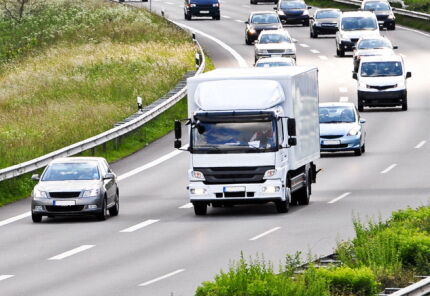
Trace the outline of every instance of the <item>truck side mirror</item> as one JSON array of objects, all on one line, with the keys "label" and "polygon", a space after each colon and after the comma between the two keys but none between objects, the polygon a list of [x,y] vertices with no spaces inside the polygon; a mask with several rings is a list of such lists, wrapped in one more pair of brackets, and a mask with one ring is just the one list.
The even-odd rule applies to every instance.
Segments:
[{"label": "truck side mirror", "polygon": [[353,72],[352,77],[353,79],[357,80],[358,79],[357,72]]},{"label": "truck side mirror", "polygon": [[287,122],[288,128],[288,133],[290,137],[292,137],[296,136],[296,122],[294,118],[288,118]]},{"label": "truck side mirror", "polygon": [[275,10],[277,10],[277,7],[272,8]]},{"label": "truck side mirror", "polygon": [[296,146],[297,144],[297,139],[295,138],[289,138],[288,141],[288,145],[291,146]]},{"label": "truck side mirror", "polygon": [[406,74],[406,78],[411,78],[412,77],[412,73],[411,72],[407,72]]},{"label": "truck side mirror", "polygon": [[179,120],[175,120],[174,125],[175,140],[174,144],[174,148],[179,149],[182,145],[181,140],[180,140],[182,135],[181,122]]}]

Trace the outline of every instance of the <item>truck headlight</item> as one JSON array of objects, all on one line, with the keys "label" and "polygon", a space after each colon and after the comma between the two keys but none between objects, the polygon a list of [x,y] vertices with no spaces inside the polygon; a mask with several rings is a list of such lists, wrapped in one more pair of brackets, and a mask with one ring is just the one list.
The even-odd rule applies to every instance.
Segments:
[{"label": "truck headlight", "polygon": [[355,127],[353,128],[348,132],[347,136],[354,136],[358,135],[360,131],[360,127]]},{"label": "truck headlight", "polygon": [[198,195],[203,195],[207,193],[205,192],[207,192],[205,188],[191,188],[190,191],[191,194]]},{"label": "truck headlight", "polygon": [[201,180],[205,180],[204,174],[202,172],[198,171],[192,171],[192,173],[191,173],[193,178]]},{"label": "truck headlight", "polygon": [[262,192],[265,193],[275,193],[280,191],[280,187],[278,186],[265,186],[262,188]]},{"label": "truck headlight", "polygon": [[86,198],[89,197],[95,197],[99,195],[100,191],[98,188],[94,188],[94,189],[85,190],[83,193],[82,197]]},{"label": "truck headlight", "polygon": [[47,199],[48,197],[48,195],[46,191],[42,191],[37,189],[34,189],[33,194],[34,199]]},{"label": "truck headlight", "polygon": [[275,176],[276,172],[276,169],[269,169],[271,170],[267,170],[265,173],[263,178],[266,179],[266,178],[270,178],[274,176]]}]

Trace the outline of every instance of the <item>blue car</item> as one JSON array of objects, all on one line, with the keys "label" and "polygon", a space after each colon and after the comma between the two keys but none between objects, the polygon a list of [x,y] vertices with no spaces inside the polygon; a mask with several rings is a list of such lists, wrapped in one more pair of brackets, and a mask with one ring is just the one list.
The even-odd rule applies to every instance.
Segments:
[{"label": "blue car", "polygon": [[347,102],[333,102],[331,103],[320,103],[319,107],[320,125],[320,147],[321,152],[327,152],[352,151],[358,156],[365,152],[365,138],[366,134],[364,126],[365,120],[361,118],[354,104]]}]

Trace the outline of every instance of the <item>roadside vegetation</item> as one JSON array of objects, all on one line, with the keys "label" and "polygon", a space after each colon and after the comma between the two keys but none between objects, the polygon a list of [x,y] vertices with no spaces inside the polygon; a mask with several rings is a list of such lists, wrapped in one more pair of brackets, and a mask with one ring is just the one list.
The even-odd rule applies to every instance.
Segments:
[{"label": "roadside vegetation", "polygon": [[[399,24],[416,29],[430,32],[430,24],[428,21],[415,18],[412,18],[396,14],[396,22]],[[329,0],[306,0],[306,4],[322,8],[338,8],[345,11],[352,10],[357,10],[358,6],[354,5],[350,5]],[[430,2],[427,0],[412,0],[408,3],[410,4],[414,1],[422,6],[418,5],[416,6],[410,5],[407,9],[420,11],[430,13],[429,8]],[[426,8],[428,10],[422,10]]]},{"label": "roadside vegetation", "polygon": [[[34,158],[102,132],[110,128],[117,122],[136,112],[136,96],[142,96],[144,105],[148,105],[169,91],[180,80],[186,72],[195,69],[194,62],[195,47],[189,35],[169,23],[165,20],[144,10],[99,0],[68,0],[34,1],[31,7],[26,7],[21,17],[16,16],[17,10],[7,11],[2,0],[0,6],[0,92],[0,169]],[[120,148],[109,155],[110,160],[134,151],[171,130],[172,120],[185,112],[185,103],[181,103],[139,134],[125,138]],[[29,195],[32,185],[23,177],[12,180],[0,182],[0,205]],[[140,144],[128,143],[126,139],[137,139]]]},{"label": "roadside vegetation", "polygon": [[405,5],[407,5],[407,9],[411,10],[424,12],[426,13],[430,13],[430,2],[427,0],[404,0]]},{"label": "roadside vegetation", "polygon": [[358,220],[354,221],[356,236],[352,241],[340,242],[336,249],[336,254],[342,264],[325,267],[319,267],[315,264],[310,264],[305,270],[300,259],[300,254],[286,256],[285,262],[280,265],[276,272],[272,263],[260,258],[245,260],[242,254],[239,262],[233,262],[227,272],[222,271],[215,277],[214,281],[203,282],[196,290],[195,296],[287,296],[368,296],[375,295],[385,287],[404,287],[417,280],[416,275],[428,275],[430,271],[430,206],[415,209],[400,210],[394,213],[388,221],[369,222],[363,223]]}]

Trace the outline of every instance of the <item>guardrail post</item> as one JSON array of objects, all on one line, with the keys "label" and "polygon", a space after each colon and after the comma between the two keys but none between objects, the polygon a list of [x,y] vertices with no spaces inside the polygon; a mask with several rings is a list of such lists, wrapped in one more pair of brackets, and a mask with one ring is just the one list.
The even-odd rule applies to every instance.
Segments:
[{"label": "guardrail post", "polygon": [[105,141],[102,145],[102,149],[103,153],[106,153],[107,149],[107,145]]},{"label": "guardrail post", "polygon": [[96,147],[94,147],[90,149],[92,157],[93,156],[94,156],[96,152]]}]

